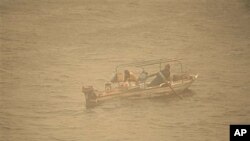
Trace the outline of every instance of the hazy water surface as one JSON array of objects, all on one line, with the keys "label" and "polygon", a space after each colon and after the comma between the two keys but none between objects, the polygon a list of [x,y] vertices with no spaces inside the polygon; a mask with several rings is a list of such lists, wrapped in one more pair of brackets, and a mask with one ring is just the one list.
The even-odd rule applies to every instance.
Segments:
[{"label": "hazy water surface", "polygon": [[[250,72],[250,27],[250,4],[245,0],[211,0],[194,0],[190,1],[184,0],[179,1],[169,0],[130,0],[126,1],[118,0],[59,0],[50,1],[14,0],[0,0],[0,29],[0,60],[0,141],[38,141],[51,140],[66,141],[101,140],[105,141],[128,140],[144,141],[173,140],[189,141],[198,140],[210,140],[223,141],[228,140],[229,124],[250,123]],[[173,96],[160,99],[128,100],[118,100],[110,101],[92,109],[85,109],[84,104],[84,97],[81,91],[82,85],[94,85],[99,88],[103,88],[103,83],[111,77],[115,65],[140,60],[155,59],[159,58],[183,58],[185,69],[199,74],[199,79],[191,86],[189,90],[182,94],[183,99]]]}]

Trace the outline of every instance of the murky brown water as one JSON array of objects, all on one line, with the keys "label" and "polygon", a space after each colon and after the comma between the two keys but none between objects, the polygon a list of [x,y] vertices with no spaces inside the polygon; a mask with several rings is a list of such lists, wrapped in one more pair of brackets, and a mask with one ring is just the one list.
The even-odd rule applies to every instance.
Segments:
[{"label": "murky brown water", "polygon": [[[0,40],[1,44],[0,60],[0,141],[38,141],[51,140],[66,141],[101,140],[105,141],[118,140],[184,140],[188,141],[199,140],[228,140],[229,124],[244,123],[250,123],[250,54],[250,13],[249,3],[245,0],[212,1],[208,0],[177,1],[165,0],[131,0],[127,1],[117,0],[59,0],[50,1],[16,0],[0,0],[1,20]],[[94,84],[98,87],[103,86],[104,81],[110,78],[115,65],[132,61],[159,58],[183,58],[187,71],[199,73],[199,79],[183,95],[181,100],[174,96],[161,99],[131,100],[119,100],[111,101],[92,109],[85,109],[81,88],[82,84]]]}]

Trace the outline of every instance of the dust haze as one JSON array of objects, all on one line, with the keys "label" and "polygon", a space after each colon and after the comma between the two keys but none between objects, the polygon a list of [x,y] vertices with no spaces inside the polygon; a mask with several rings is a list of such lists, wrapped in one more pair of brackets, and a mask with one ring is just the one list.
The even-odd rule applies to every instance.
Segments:
[{"label": "dust haze", "polygon": [[[0,0],[0,120],[0,141],[42,141],[46,140],[65,141],[101,140],[105,141],[116,140],[134,140],[138,141],[167,140],[183,140],[187,141],[202,140],[215,140],[219,141],[229,140],[229,124],[250,124],[250,118],[250,39],[250,2],[246,0],[128,0],[29,0]],[[81,91],[82,85],[93,85],[97,88],[103,88],[106,81],[110,80],[116,65],[135,61],[155,59],[161,58],[182,58],[187,71],[198,73],[200,78],[183,94],[183,99],[179,99],[174,96],[156,100],[147,99],[134,101],[124,100],[116,100],[108,102],[92,109],[86,109],[84,103],[84,96]]]}]

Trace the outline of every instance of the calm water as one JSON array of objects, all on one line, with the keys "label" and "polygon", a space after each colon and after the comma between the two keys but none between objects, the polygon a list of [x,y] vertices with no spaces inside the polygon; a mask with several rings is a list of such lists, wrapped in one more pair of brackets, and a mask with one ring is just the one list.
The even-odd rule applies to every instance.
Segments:
[{"label": "calm water", "polygon": [[[175,141],[212,140],[223,141],[228,140],[229,124],[250,123],[250,39],[250,4],[245,0],[212,1],[208,0],[177,1],[165,0],[131,0],[127,1],[117,0],[74,0],[70,1],[62,0],[47,1],[17,0],[0,0],[1,17],[0,38],[1,45],[0,60],[0,141],[42,141],[47,140],[70,141],[97,140],[107,141],[128,140],[144,141],[161,140]],[[191,86],[189,90],[182,94],[183,99],[173,96],[160,99],[132,100],[118,100],[110,101],[92,109],[84,109],[84,97],[81,91],[81,85],[93,85],[98,88],[102,88],[105,81],[111,77],[115,65],[140,60],[155,59],[159,58],[183,58],[186,70],[199,74],[199,79]]]}]

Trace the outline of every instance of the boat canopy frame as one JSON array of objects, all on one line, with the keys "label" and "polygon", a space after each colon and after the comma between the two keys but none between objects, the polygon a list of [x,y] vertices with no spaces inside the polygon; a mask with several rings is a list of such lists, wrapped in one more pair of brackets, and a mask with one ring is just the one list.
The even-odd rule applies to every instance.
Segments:
[{"label": "boat canopy frame", "polygon": [[116,74],[119,68],[130,67],[136,67],[144,69],[144,66],[147,66],[159,64],[159,68],[161,71],[162,65],[163,64],[167,63],[171,63],[175,62],[178,63],[181,67],[181,74],[183,71],[182,64],[181,60],[183,59],[169,59],[165,58],[161,59],[151,60],[145,61],[135,62],[133,63],[121,64],[115,67],[117,68],[115,68]]}]

